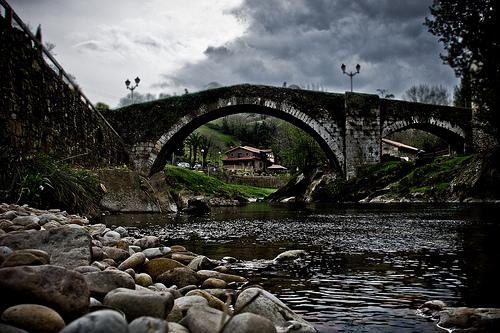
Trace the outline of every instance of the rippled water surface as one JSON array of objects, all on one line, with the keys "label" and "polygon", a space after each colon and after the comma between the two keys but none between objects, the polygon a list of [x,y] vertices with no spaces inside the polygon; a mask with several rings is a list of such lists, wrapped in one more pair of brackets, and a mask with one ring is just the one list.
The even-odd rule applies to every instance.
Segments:
[{"label": "rippled water surface", "polygon": [[[249,277],[251,281],[262,285],[315,325],[320,332],[443,332],[431,321],[416,315],[415,310],[426,300],[439,299],[456,306],[500,307],[499,265],[500,261],[500,205],[443,206],[415,205],[408,206],[394,205],[289,206],[283,205],[252,204],[242,207],[215,208],[210,215],[196,217],[183,215],[123,215],[106,217],[106,224],[135,226],[166,238],[170,244],[184,244],[189,250],[217,259],[227,256],[233,256],[243,261],[233,266],[233,272]],[[310,253],[306,262],[299,265],[277,266],[271,260],[280,253],[291,249],[304,249]]]}]

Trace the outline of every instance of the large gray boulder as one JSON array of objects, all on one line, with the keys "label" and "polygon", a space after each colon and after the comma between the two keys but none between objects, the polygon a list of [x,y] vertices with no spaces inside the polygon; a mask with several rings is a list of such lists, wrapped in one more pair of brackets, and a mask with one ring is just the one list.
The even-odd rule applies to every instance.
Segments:
[{"label": "large gray boulder", "polygon": [[180,324],[188,328],[191,333],[219,333],[225,323],[230,317],[223,312],[212,308],[208,306],[204,305],[196,305],[189,308],[185,317],[181,320]]},{"label": "large gray boulder", "polygon": [[126,319],[119,312],[112,310],[100,310],[88,314],[72,322],[61,331],[58,333],[111,333],[109,332],[118,333],[128,333],[128,325]]},{"label": "large gray boulder", "polygon": [[77,272],[71,271],[59,266],[47,265],[40,266],[23,266],[0,268],[0,308],[5,308],[12,305],[21,304],[27,304],[31,303],[45,305],[55,310],[65,318],[75,318],[87,312],[89,304],[90,292],[83,275]]},{"label": "large gray boulder", "polygon": [[153,317],[162,319],[166,318],[173,306],[174,302],[173,296],[168,292],[156,292],[145,290],[131,290],[123,288],[118,288],[108,293],[104,299],[104,304],[120,310],[124,312],[128,320],[130,321],[143,316]]},{"label": "large gray boulder", "polygon": [[303,319],[289,308],[283,302],[267,291],[257,288],[248,288],[241,292],[236,301],[235,308],[235,312],[250,312],[264,317],[268,319],[276,326],[278,326],[289,330],[286,332],[307,333],[316,333],[317,331],[312,325]]},{"label": "large gray boulder", "polygon": [[46,230],[32,230],[13,232],[0,236],[0,244],[7,246],[13,250],[30,249],[38,249],[47,252],[50,256],[50,260],[51,264],[64,267],[71,269],[80,266],[89,265],[91,262],[91,238],[88,232],[81,228],[73,228],[65,226]]},{"label": "large gray boulder", "polygon": [[252,333],[256,332],[263,333],[277,333],[276,329],[272,322],[268,319],[264,317],[251,313],[242,313],[233,317],[228,321],[223,330],[222,333]]},{"label": "large gray boulder", "polygon": [[115,270],[108,270],[96,272],[91,272],[84,274],[84,278],[87,283],[92,296],[101,299],[109,292],[117,288],[122,288],[135,289],[135,282],[133,278],[128,274],[124,272],[114,269]]}]

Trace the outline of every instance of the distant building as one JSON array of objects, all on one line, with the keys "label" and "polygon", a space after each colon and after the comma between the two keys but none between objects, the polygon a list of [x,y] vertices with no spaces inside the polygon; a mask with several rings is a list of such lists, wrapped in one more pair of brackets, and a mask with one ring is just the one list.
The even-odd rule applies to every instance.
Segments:
[{"label": "distant building", "polygon": [[271,173],[285,173],[289,170],[285,167],[277,164],[274,164],[270,166],[266,169]]},{"label": "distant building", "polygon": [[264,171],[266,168],[274,163],[274,157],[271,149],[260,149],[249,146],[240,146],[226,151],[226,156],[222,160],[224,168],[228,170],[243,172],[247,172]]}]

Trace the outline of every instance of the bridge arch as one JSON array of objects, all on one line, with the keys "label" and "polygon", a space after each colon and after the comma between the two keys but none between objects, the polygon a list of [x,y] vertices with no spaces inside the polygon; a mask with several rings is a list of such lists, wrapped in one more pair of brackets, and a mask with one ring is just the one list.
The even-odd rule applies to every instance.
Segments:
[{"label": "bridge arch", "polygon": [[436,136],[445,140],[448,144],[457,146],[465,144],[466,137],[466,133],[464,129],[453,122],[432,117],[418,117],[414,116],[412,117],[396,121],[390,124],[384,124],[382,128],[382,138],[386,137],[393,133],[402,131],[408,129],[418,129]]},{"label": "bridge arch", "polygon": [[210,121],[229,115],[241,113],[253,113],[269,115],[286,121],[302,129],[316,140],[325,153],[332,168],[344,172],[344,145],[342,133],[342,125],[330,122],[322,122],[309,116],[306,112],[284,101],[278,102],[274,100],[257,97],[231,97],[219,99],[216,103],[203,104],[196,109],[186,114],[166,130],[156,142],[149,155],[147,166],[149,175],[161,171],[167,163],[172,153],[188,135],[200,126]]}]

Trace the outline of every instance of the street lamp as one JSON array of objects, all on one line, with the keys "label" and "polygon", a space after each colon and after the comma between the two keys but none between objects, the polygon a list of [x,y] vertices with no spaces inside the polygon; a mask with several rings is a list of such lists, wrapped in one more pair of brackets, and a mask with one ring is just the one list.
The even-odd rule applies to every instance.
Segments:
[{"label": "street lamp", "polygon": [[346,65],[344,64],[341,65],[341,69],[343,73],[343,74],[348,75],[350,78],[351,93],[353,90],[353,85],[352,80],[353,82],[353,76],[356,76],[354,75],[359,74],[361,66],[358,63],[355,68],[356,68],[356,72],[346,72]]},{"label": "street lamp", "polygon": [[137,87],[140,81],[140,78],[138,77],[136,77],[134,81],[135,81],[135,86],[130,86],[131,82],[128,78],[125,82],[125,84],[127,89],[131,90],[131,95],[132,105],[133,103],[133,93],[134,91]]},{"label": "street lamp", "polygon": [[202,169],[204,169],[204,154],[205,150],[203,149],[200,150],[200,151],[202,155]]}]

